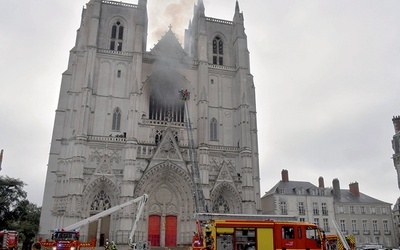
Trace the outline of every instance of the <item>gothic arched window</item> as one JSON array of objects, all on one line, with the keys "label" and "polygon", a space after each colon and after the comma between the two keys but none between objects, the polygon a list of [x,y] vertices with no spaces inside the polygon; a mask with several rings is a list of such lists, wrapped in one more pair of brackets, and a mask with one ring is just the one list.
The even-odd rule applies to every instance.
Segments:
[{"label": "gothic arched window", "polygon": [[185,111],[184,106],[184,102],[177,99],[169,98],[165,98],[165,96],[168,96],[168,91],[164,93],[163,92],[164,96],[160,96],[160,92],[159,94],[158,91],[152,91],[150,95],[149,116],[149,120],[157,120],[175,122],[184,122],[184,113]]},{"label": "gothic arched window", "polygon": [[213,39],[213,64],[219,65],[223,65],[223,43],[221,39],[218,36]]},{"label": "gothic arched window", "polygon": [[111,29],[110,49],[111,50],[122,51],[123,36],[124,28],[121,23],[122,22],[118,21],[114,23]]},{"label": "gothic arched window", "polygon": [[118,108],[116,108],[113,113],[112,126],[112,131],[120,131],[121,117],[121,110]]},{"label": "gothic arched window", "polygon": [[228,202],[226,201],[222,195],[219,195],[217,199],[215,200],[212,208],[212,212],[217,213],[230,213],[230,210]]},{"label": "gothic arched window", "polygon": [[91,205],[91,210],[94,211],[103,211],[108,209],[111,208],[111,202],[109,197],[104,190],[101,190],[100,192],[96,194]]},{"label": "gothic arched window", "polygon": [[217,120],[214,118],[212,118],[210,124],[210,140],[214,140],[212,141],[218,140],[217,129]]}]

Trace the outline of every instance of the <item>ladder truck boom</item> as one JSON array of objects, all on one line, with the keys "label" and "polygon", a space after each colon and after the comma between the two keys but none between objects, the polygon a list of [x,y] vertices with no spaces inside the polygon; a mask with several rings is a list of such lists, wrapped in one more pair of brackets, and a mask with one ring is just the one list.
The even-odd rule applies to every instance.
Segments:
[{"label": "ladder truck boom", "polygon": [[338,226],[336,221],[333,219],[332,221],[339,237],[343,245],[346,250],[350,250],[350,246],[349,246],[345,237],[342,233]]},{"label": "ladder truck boom", "polygon": [[115,206],[111,208],[101,212],[86,219],[82,220],[64,228],[65,231],[77,230],[93,221],[96,221],[103,217],[111,214],[115,212],[124,208],[125,207],[139,202],[138,214],[137,212],[136,217],[134,224],[131,234],[132,235],[136,229],[137,223],[142,212],[145,204],[147,202],[148,196],[149,195],[145,194],[144,195],[119,205]]},{"label": "ladder truck boom", "polygon": [[184,101],[185,107],[186,119],[185,119],[188,136],[189,143],[189,154],[191,163],[192,177],[195,189],[194,195],[195,201],[196,213],[207,212],[204,195],[202,188],[200,177],[199,168],[198,168],[196,151],[194,146],[194,142],[191,123],[190,118],[188,104],[187,102],[190,98],[190,93],[186,88],[185,90],[181,89],[179,92],[180,96],[180,99]]}]

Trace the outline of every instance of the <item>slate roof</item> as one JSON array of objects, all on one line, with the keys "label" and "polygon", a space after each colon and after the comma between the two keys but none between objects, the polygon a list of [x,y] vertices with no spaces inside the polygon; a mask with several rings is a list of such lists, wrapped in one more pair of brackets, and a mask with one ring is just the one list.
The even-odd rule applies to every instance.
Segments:
[{"label": "slate roof", "polygon": [[[283,182],[285,181],[280,181],[265,194],[263,197],[269,196],[273,194],[286,195],[296,195],[296,189],[303,189],[306,191],[306,195],[310,195],[308,191],[313,189],[318,190],[319,188],[315,185],[309,182],[299,181],[291,181]],[[369,196],[360,192],[360,196],[358,197],[351,193],[349,189],[340,189],[341,198],[339,199],[334,197],[334,202],[347,203],[372,203],[377,204],[375,203],[392,204]],[[333,192],[332,188],[325,188],[330,190],[331,195],[333,196]],[[284,189],[284,193],[280,193],[277,189]]]},{"label": "slate roof", "polygon": [[284,195],[296,195],[295,189],[301,188],[305,190],[310,189],[318,189],[318,187],[313,184],[309,182],[297,181],[291,181],[287,182],[279,181],[276,185],[267,192],[266,193],[264,196],[267,196],[277,192],[277,190],[278,188],[285,189]]},{"label": "slate roof", "polygon": [[339,199],[334,197],[334,202],[349,203],[381,203],[390,204],[392,203],[385,202],[369,196],[360,192],[359,198],[350,192],[350,190],[342,189],[340,190],[341,198]]}]

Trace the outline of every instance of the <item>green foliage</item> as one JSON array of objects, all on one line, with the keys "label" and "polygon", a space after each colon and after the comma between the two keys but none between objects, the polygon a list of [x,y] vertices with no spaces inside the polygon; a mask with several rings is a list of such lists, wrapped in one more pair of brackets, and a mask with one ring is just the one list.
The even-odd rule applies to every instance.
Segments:
[{"label": "green foliage", "polygon": [[11,230],[16,230],[19,234],[19,239],[23,244],[23,249],[30,249],[30,244],[33,242],[34,238],[38,231],[40,218],[41,208],[35,204],[30,202],[26,199],[27,195],[23,188],[26,184],[18,179],[11,178],[7,176],[0,176],[0,230],[6,229]]},{"label": "green foliage", "polygon": [[19,232],[20,238],[23,244],[23,249],[29,249],[30,244],[32,243],[39,229],[39,225],[40,219],[41,208],[36,205],[37,204],[32,203],[27,200],[22,200],[14,211],[18,219],[15,223],[15,229]]},{"label": "green foliage", "polygon": [[11,225],[17,218],[14,210],[16,209],[21,201],[25,200],[27,193],[22,188],[27,184],[18,179],[11,178],[7,176],[0,176],[0,230],[5,229],[12,229]]}]

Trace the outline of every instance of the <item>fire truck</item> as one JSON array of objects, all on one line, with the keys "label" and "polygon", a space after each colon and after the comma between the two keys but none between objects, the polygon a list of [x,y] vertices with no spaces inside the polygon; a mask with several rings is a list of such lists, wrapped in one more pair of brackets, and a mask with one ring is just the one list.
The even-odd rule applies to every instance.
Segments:
[{"label": "fire truck", "polygon": [[18,243],[18,232],[16,231],[3,230],[1,231],[0,232],[0,244],[1,250],[12,250],[17,249]]},{"label": "fire truck", "polygon": [[355,238],[353,235],[345,236],[344,238],[349,247],[348,249],[346,247],[339,236],[339,235],[334,234],[336,235],[326,235],[326,246],[327,250],[354,250],[356,249],[356,243]]},{"label": "fire truck", "polygon": [[295,218],[276,216],[252,215],[237,215],[215,214],[201,214],[202,219],[197,219],[198,233],[193,237],[192,250],[207,250],[211,249],[216,250],[228,249],[237,250],[251,250],[259,249],[263,250],[284,249],[293,249],[326,250],[324,232],[316,225],[311,223],[294,221]]},{"label": "fire truck", "polygon": [[356,241],[354,235],[344,236],[342,233],[336,221],[332,219],[332,222],[337,233],[338,234],[332,235],[327,235],[326,238],[326,246],[327,250],[355,250],[356,248]]},{"label": "fire truck", "polygon": [[79,242],[79,229],[84,226],[91,222],[96,221],[103,217],[115,212],[135,203],[139,203],[137,211],[131,232],[129,236],[128,245],[133,249],[148,249],[148,242],[134,242],[133,237],[137,227],[137,224],[144,209],[146,203],[148,199],[148,195],[144,193],[144,195],[119,205],[113,207],[88,218],[77,222],[60,230],[56,230],[52,235],[52,241],[42,241],[42,239],[38,240],[45,249],[51,248],[51,250],[78,250],[83,247],[88,248],[92,248],[92,250],[96,247],[96,240],[92,238],[91,242]]}]

